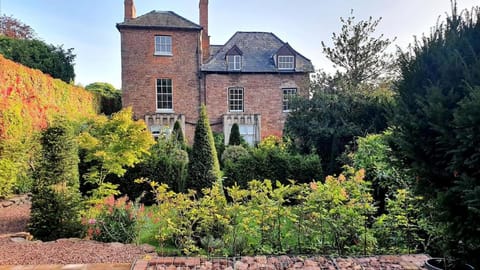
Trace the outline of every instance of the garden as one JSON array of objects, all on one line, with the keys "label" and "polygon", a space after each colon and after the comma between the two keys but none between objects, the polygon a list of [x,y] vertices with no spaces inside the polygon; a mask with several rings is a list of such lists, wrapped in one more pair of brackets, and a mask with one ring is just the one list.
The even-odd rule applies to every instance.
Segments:
[{"label": "garden", "polygon": [[[393,55],[385,51],[391,40],[370,38],[380,20],[354,21],[353,16],[347,19],[343,32],[333,37],[335,47],[323,46],[326,57],[344,69],[334,74],[318,73],[313,77],[309,97],[292,99],[292,111],[287,119],[283,139],[271,135],[252,147],[242,140],[237,125],[233,125],[228,145],[223,144],[222,134],[214,134],[211,130],[205,105],[201,107],[193,141],[187,142],[178,121],[172,129],[154,140],[143,121],[134,121],[131,108],[104,111],[111,104],[120,104],[114,90],[102,92],[104,85],[96,84],[84,89],[55,79],[1,57],[0,82],[0,198],[8,198],[16,194],[31,194],[31,210],[27,228],[34,239],[43,241],[76,238],[108,243],[149,244],[159,256],[234,257],[252,255],[318,254],[336,256],[365,256],[379,254],[409,254],[424,253],[444,258],[446,263],[479,265],[480,244],[480,158],[478,146],[480,142],[480,43],[480,10],[459,12],[454,7],[452,13],[445,22],[438,24],[429,36],[416,40],[410,50]],[[367,45],[357,51],[348,40],[364,40]],[[344,59],[352,56],[355,51],[358,62],[371,65],[351,65]]]}]

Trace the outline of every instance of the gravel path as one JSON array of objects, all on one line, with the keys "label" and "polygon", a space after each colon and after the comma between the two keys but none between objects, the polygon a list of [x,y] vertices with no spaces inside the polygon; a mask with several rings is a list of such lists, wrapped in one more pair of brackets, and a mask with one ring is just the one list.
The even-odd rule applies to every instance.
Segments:
[{"label": "gravel path", "polygon": [[48,242],[26,241],[20,238],[11,238],[12,234],[26,231],[26,225],[28,221],[30,210],[30,204],[12,205],[8,207],[2,207],[2,202],[0,202],[0,265],[15,265],[60,264],[99,263],[131,263],[137,259],[142,257],[146,254],[144,246],[126,245],[115,243],[102,243],[91,241],[76,239],[61,239],[56,241]]}]

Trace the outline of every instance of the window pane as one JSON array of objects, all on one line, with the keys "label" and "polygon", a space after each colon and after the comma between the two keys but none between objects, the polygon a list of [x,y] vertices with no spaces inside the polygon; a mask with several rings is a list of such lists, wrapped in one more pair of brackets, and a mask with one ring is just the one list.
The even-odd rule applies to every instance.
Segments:
[{"label": "window pane", "polygon": [[229,92],[228,96],[229,100],[229,111],[243,111],[243,88],[229,88]]},{"label": "window pane", "polygon": [[283,89],[283,111],[290,111],[290,101],[297,93],[297,89],[295,88],[287,88]]},{"label": "window pane", "polygon": [[155,36],[155,53],[158,54],[172,54],[172,40],[171,36]]},{"label": "window pane", "polygon": [[169,110],[173,109],[173,103],[172,84],[171,79],[157,79],[157,109],[162,110]]},{"label": "window pane", "polygon": [[288,56],[282,55],[284,56],[278,56],[278,68],[281,69],[294,69],[294,56]]}]

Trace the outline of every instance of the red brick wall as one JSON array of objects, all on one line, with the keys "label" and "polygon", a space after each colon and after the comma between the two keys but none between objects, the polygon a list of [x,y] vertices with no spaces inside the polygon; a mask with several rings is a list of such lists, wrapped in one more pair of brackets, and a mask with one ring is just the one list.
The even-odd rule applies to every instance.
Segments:
[{"label": "red brick wall", "polygon": [[[173,31],[128,29],[121,29],[122,85],[122,99],[124,107],[132,106],[135,116],[140,119],[144,119],[145,114],[152,114],[156,112],[156,78],[171,78],[173,86],[173,109],[175,114],[184,114],[187,123],[195,123],[198,116],[199,92],[198,65],[196,52],[199,45],[200,32],[194,31],[185,31],[177,30]],[[172,50],[173,56],[154,56],[154,35],[172,35]],[[194,125],[186,124],[186,134],[190,142],[193,137]]]},{"label": "red brick wall", "polygon": [[[228,87],[244,87],[244,114],[261,114],[261,139],[271,135],[281,136],[287,115],[283,110],[282,106],[283,96],[282,88],[296,88],[300,95],[308,95],[308,75],[302,74],[206,74],[206,101],[210,122],[215,123],[222,122],[224,114],[229,113],[228,108]],[[215,125],[211,127],[214,131],[221,132],[223,127],[222,125]]]}]

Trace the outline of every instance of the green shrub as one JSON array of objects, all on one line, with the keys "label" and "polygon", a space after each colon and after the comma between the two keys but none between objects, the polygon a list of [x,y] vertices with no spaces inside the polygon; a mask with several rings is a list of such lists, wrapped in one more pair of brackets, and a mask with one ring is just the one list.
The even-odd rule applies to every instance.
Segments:
[{"label": "green shrub", "polygon": [[248,156],[249,154],[248,150],[243,147],[244,146],[238,145],[229,145],[225,150],[222,155],[221,160],[223,164],[227,163],[228,162],[237,162],[240,158]]},{"label": "green shrub", "polygon": [[216,182],[220,179],[220,168],[217,153],[215,147],[214,140],[207,114],[206,107],[202,105],[199,118],[195,130],[194,141],[190,157],[188,173],[189,173],[187,188],[191,188],[199,191],[203,188],[211,187]]},{"label": "green shrub", "polygon": [[179,144],[183,147],[186,143],[186,142],[181,126],[179,121],[177,120],[174,125],[173,127],[172,136],[173,141]]},{"label": "green shrub", "polygon": [[242,140],[239,129],[239,125],[236,123],[234,123],[231,128],[231,130],[228,145],[240,145],[242,142]]},{"label": "green shrub", "polygon": [[293,154],[287,151],[287,146],[279,141],[272,140],[262,141],[257,148],[253,148],[247,156],[238,146],[229,146],[225,152],[229,155],[234,155],[235,162],[224,162],[225,185],[230,186],[236,183],[242,187],[246,187],[247,183],[254,179],[271,179],[280,181],[283,184],[288,184],[290,180],[294,180],[300,183],[307,183],[314,180],[321,180],[323,176],[320,158],[314,154],[307,155]]},{"label": "green shrub", "polygon": [[105,242],[109,242],[132,243],[137,237],[138,233],[137,229],[139,216],[144,207],[140,207],[132,202],[127,202],[127,197],[123,197],[117,200],[116,201],[112,195],[111,197],[106,198],[103,204],[97,205],[99,209],[99,213],[95,218],[91,218],[85,221],[84,222],[87,228],[87,237],[97,241]]},{"label": "green shrub", "polygon": [[40,165],[34,183],[31,212],[31,216],[28,227],[34,237],[44,241],[52,240],[60,238],[72,237],[76,237],[80,236],[82,231],[80,221],[81,198],[79,190],[78,159],[77,146],[73,136],[73,131],[65,122],[58,122],[55,126],[50,127],[43,132],[41,140],[42,146]]},{"label": "green shrub", "polygon": [[[416,188],[426,197],[438,202],[436,211],[441,213],[437,222],[448,225],[448,229],[443,235],[445,247],[438,251],[437,256],[449,255],[465,259],[479,265],[480,236],[478,232],[480,221],[480,158],[478,146],[480,142],[480,119],[479,115],[480,101],[480,43],[478,42],[480,34],[480,9],[458,12],[454,4],[453,11],[444,24],[439,24],[426,36],[416,42],[410,51],[402,54],[400,58],[401,79],[397,84],[398,91],[396,108],[392,117],[392,122],[398,157],[406,161],[407,166],[411,167],[416,177]],[[463,247],[459,247],[459,242],[463,243]]]}]

